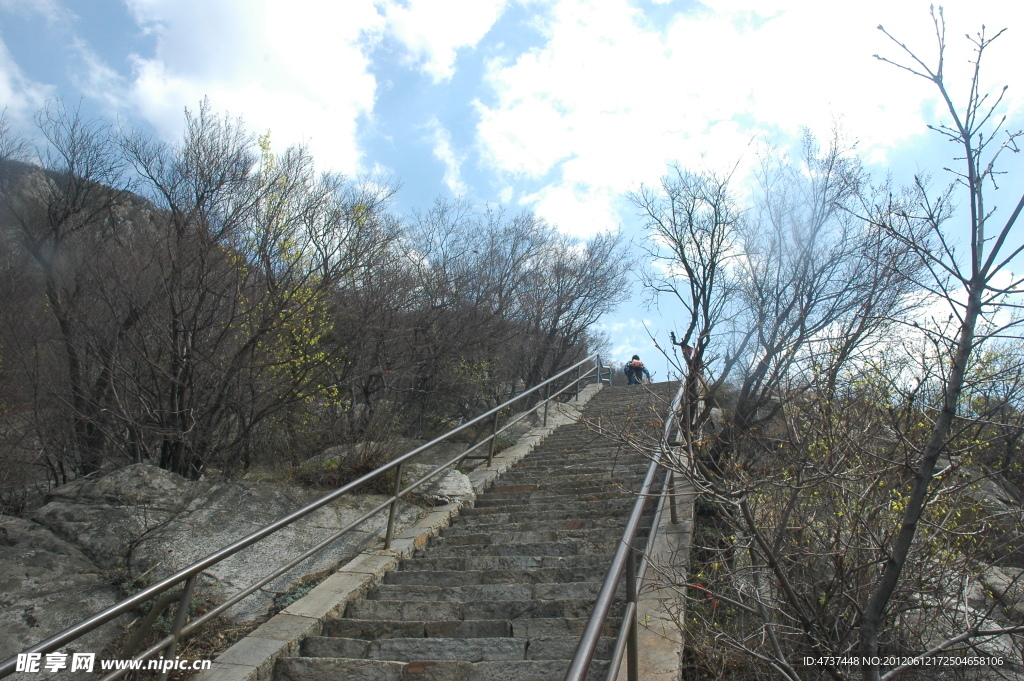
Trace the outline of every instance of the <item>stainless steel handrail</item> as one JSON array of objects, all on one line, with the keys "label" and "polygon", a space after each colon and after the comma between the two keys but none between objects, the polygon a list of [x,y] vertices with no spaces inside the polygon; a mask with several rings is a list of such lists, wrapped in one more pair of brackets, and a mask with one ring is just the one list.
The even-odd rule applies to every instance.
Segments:
[{"label": "stainless steel handrail", "polygon": [[[598,353],[594,353],[530,389],[521,393],[473,419],[406,453],[298,510],[230,544],[123,600],[23,650],[19,654],[50,653],[173,588],[184,581],[186,585],[178,612],[185,613],[196,578],[203,571],[330,503],[361,485],[396,468],[396,492],[384,502],[334,534],[201,616],[187,623],[183,615],[176,617],[175,627],[171,634],[132,659],[145,660],[177,643],[180,639],[311,556],[325,548],[346,533],[390,506],[388,529],[385,536],[385,547],[389,548],[393,537],[395,512],[403,497],[466,458],[471,451],[491,442],[488,464],[492,462],[496,437],[537,409],[544,408],[546,425],[548,404],[575,385],[578,400],[581,382],[594,378],[597,383],[603,383],[603,367]],[[418,480],[401,490],[401,470],[404,463],[472,426],[490,418],[497,420],[501,412],[525,397],[542,389],[546,390],[545,398],[500,428],[495,427],[490,435]],[[0,679],[15,671],[18,659],[16,655],[0,663]],[[576,378],[551,394],[552,385],[575,370]],[[98,681],[112,681],[128,673],[127,668],[105,676]],[[583,373],[582,368],[589,363],[596,365],[594,370]]]},{"label": "stainless steel handrail", "polygon": [[[626,575],[627,603],[607,679],[615,679],[622,657],[622,648],[627,648],[627,661],[630,681],[638,680],[637,647],[637,625],[636,616],[637,598],[650,561],[649,555],[644,555],[639,572],[635,566],[638,549],[635,545],[636,535],[647,502],[650,497],[658,468],[670,450],[670,434],[684,396],[685,382],[681,383],[666,419],[662,438],[656,455],[652,458],[619,544],[594,605],[594,609],[582,635],[575,654],[564,677],[564,681],[583,681],[586,677],[615,597],[615,593],[625,571]],[[653,524],[646,542],[647,549],[653,546],[666,499],[674,505],[674,496],[668,493],[672,484],[671,470],[665,476]],[[674,507],[671,516],[675,519]]]}]

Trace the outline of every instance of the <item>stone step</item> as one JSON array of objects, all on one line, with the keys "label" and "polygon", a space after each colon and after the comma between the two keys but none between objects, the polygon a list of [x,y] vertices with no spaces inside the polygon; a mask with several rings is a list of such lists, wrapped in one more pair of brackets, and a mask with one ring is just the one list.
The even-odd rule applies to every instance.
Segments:
[{"label": "stone step", "polygon": [[549,518],[558,518],[566,521],[584,520],[598,518],[621,519],[628,518],[634,498],[615,500],[607,500],[603,502],[590,502],[580,506],[569,504],[532,504],[510,507],[495,506],[475,509],[477,511],[466,519],[483,517],[493,524],[498,517],[509,523],[531,522]]},{"label": "stone step", "polygon": [[[445,638],[476,638],[505,637],[514,636],[512,622],[508,620],[371,620],[343,618],[330,620],[325,624],[324,635],[368,640],[390,638],[440,637]],[[565,630],[553,629],[558,634],[570,633],[566,624]],[[565,622],[576,622],[573,618]],[[532,631],[539,631],[535,627]]]},{"label": "stone step", "polygon": [[582,541],[565,541],[516,545],[469,545],[457,546],[431,545],[417,551],[414,557],[423,557],[426,551],[430,552],[431,557],[488,556],[563,556],[586,555],[605,555],[609,561],[622,538],[619,537],[601,539],[592,544]]},{"label": "stone step", "polygon": [[[570,636],[537,636],[529,638],[520,637],[434,638],[419,637],[370,640],[336,637],[309,637],[301,645],[301,655],[306,657],[369,659],[409,662],[419,660],[482,662],[492,661],[543,660],[571,660],[578,643],[578,638]],[[601,641],[594,659],[610,660],[613,640]]]},{"label": "stone step", "polygon": [[[546,452],[545,448],[518,464],[524,467],[520,469],[513,469],[495,482],[497,487],[519,483],[521,479],[535,478],[542,475],[556,478],[569,478],[580,475],[608,475],[614,472],[618,474],[626,473],[631,474],[643,469],[644,460],[636,459],[626,459],[610,456],[606,458],[582,457],[567,460],[554,452]],[[536,464],[530,466],[531,461]]]},{"label": "stone step", "polygon": [[392,638],[369,641],[335,637],[312,637],[305,640],[301,651],[303,656],[312,657],[371,659],[410,662],[416,660],[438,660],[476,662],[525,660],[529,639],[509,637],[495,638]]},{"label": "stone step", "polygon": [[488,491],[479,498],[492,503],[496,502],[502,504],[509,502],[518,503],[548,500],[553,501],[562,500],[589,499],[604,499],[622,495],[631,489],[622,483],[639,486],[641,481],[608,481],[598,483],[590,482],[578,485],[568,485],[564,486],[554,485],[545,486],[535,485],[524,485],[512,488],[522,491],[498,492]]},{"label": "stone step", "polygon": [[[540,465],[554,466],[595,464],[607,465],[616,461],[623,463],[635,463],[643,460],[644,456],[634,450],[625,448],[613,441],[590,430],[582,429],[576,434],[569,437],[548,436],[522,463],[536,463]],[[528,470],[533,466],[527,466],[518,470]]]},{"label": "stone step", "polygon": [[434,537],[430,540],[431,544],[443,547],[521,544],[538,544],[548,542],[560,542],[568,540],[580,540],[593,541],[600,546],[605,541],[618,539],[622,533],[606,528],[584,529],[563,529],[512,531],[497,530],[489,531],[474,531],[468,527],[459,532],[453,532]]},{"label": "stone step", "polygon": [[627,492],[616,489],[608,491],[582,493],[578,495],[545,493],[535,495],[530,494],[522,495],[497,495],[486,494],[478,497],[475,508],[482,508],[498,506],[511,510],[521,506],[530,506],[538,504],[547,504],[569,506],[581,505],[591,501],[595,503],[607,501],[620,500],[628,496]]},{"label": "stone step", "polygon": [[633,470],[607,467],[603,469],[592,469],[585,472],[560,470],[530,472],[513,475],[507,475],[497,484],[485,491],[486,494],[517,493],[524,491],[537,491],[545,489],[562,489],[575,488],[587,485],[606,485],[610,482],[631,481],[644,473],[646,467]]},{"label": "stone step", "polygon": [[551,529],[559,530],[594,529],[609,529],[614,530],[623,528],[628,517],[624,514],[620,517],[605,517],[574,519],[560,519],[554,522],[550,519],[533,520],[522,522],[510,522],[504,518],[496,518],[492,516],[477,516],[471,523],[464,519],[458,520],[449,527],[442,530],[440,535],[446,537],[451,535],[489,531],[494,527],[500,531],[517,532]]},{"label": "stone step", "polygon": [[491,601],[568,600],[584,598],[596,598],[602,582],[595,581],[563,582],[473,584],[444,586],[416,584],[384,584],[377,587],[367,598],[380,601],[456,601],[468,603],[487,600]]},{"label": "stone step", "polygon": [[[510,620],[372,620],[345,618],[327,620],[324,631],[324,636],[369,640],[392,638],[477,638],[510,637],[528,638],[542,636],[570,636],[580,638],[585,628],[589,618],[522,618]],[[612,636],[618,629],[621,621],[610,617],[602,634]]]},{"label": "stone step", "polygon": [[[465,603],[453,601],[391,601],[360,599],[349,603],[345,616],[356,619],[405,620],[416,621],[439,620],[475,620],[516,619],[525,617],[544,618],[589,618],[593,602],[590,598],[520,601],[482,601]],[[612,605],[612,616],[621,616],[623,603],[619,602]]]},{"label": "stone step", "polygon": [[[569,662],[565,660],[528,660],[472,663],[463,661],[424,661],[406,662],[336,658],[285,657],[278,660],[275,669],[275,681],[409,681],[413,679],[430,679],[436,681],[555,681],[564,677]],[[587,674],[587,681],[603,681],[608,674],[608,661],[595,661]]]},{"label": "stone step", "polygon": [[484,495],[507,493],[509,488],[518,487],[536,486],[536,491],[545,490],[552,491],[586,485],[603,485],[618,484],[632,487],[637,485],[646,471],[646,467],[637,471],[629,472],[618,469],[612,472],[608,469],[585,474],[560,475],[554,472],[550,473],[543,472],[520,476],[508,481],[508,485],[484,491]]},{"label": "stone step", "polygon": [[533,520],[545,518],[557,518],[567,520],[607,517],[627,517],[635,499],[631,498],[598,502],[582,502],[578,504],[529,504],[515,507],[511,511],[508,506],[504,507],[498,506],[466,508],[461,511],[465,520],[483,517],[500,517],[512,522],[529,522]]},{"label": "stone step", "polygon": [[563,463],[547,465],[544,460],[539,460],[532,465],[529,460],[523,461],[514,469],[503,476],[494,487],[498,487],[508,484],[520,484],[520,480],[529,479],[556,480],[576,478],[595,479],[605,479],[610,476],[628,476],[642,473],[650,462],[644,461],[625,461],[617,458],[604,461],[599,461],[589,458],[584,461],[568,465]]},{"label": "stone step", "polygon": [[401,571],[448,571],[467,570],[471,571],[541,569],[547,568],[568,569],[597,569],[606,571],[611,559],[604,555],[542,556],[445,556],[441,557],[432,555],[407,559],[402,562]]},{"label": "stone step", "polygon": [[591,582],[603,580],[606,571],[600,568],[537,568],[539,569],[467,570],[449,570],[445,571],[427,570],[399,570],[388,573],[384,579],[384,584],[430,585],[443,587],[479,584],[504,584],[508,583],[523,584]]}]

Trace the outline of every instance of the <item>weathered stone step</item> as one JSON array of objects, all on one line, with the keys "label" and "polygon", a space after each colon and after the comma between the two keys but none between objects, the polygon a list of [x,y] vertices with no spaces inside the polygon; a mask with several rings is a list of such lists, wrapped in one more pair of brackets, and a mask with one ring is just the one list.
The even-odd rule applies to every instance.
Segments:
[{"label": "weathered stone step", "polygon": [[545,471],[534,469],[528,472],[522,472],[514,475],[508,474],[495,485],[488,489],[485,493],[500,493],[514,490],[510,489],[526,485],[538,485],[542,488],[554,488],[571,485],[578,485],[587,483],[598,484],[606,484],[610,480],[630,480],[642,474],[644,470],[638,467],[634,470],[620,466],[616,467],[609,466],[600,468],[589,468],[583,471],[574,470],[556,469]]},{"label": "weathered stone step", "polygon": [[[464,638],[484,638],[513,636],[512,620],[414,620],[410,621],[392,620],[370,620],[343,618],[327,621],[324,632],[325,635],[369,640],[388,638],[415,638],[419,637]],[[556,634],[564,634],[568,628],[567,624],[564,630],[555,629]],[[565,622],[576,622],[570,619]],[[535,628],[531,631],[539,631]]]},{"label": "weathered stone step", "polygon": [[603,580],[605,571],[599,568],[538,568],[540,569],[498,570],[449,570],[445,571],[419,570],[401,570],[388,573],[384,579],[384,584],[430,585],[443,587],[452,586],[463,586],[475,584],[498,584],[515,583],[519,584],[591,582]]},{"label": "weathered stone step", "polygon": [[476,503],[477,508],[496,506],[506,507],[510,510],[516,507],[543,503],[550,504],[575,505],[588,502],[598,502],[621,499],[628,494],[622,490],[614,489],[608,491],[582,492],[578,494],[553,493],[511,494],[486,494],[479,497]]},{"label": "weathered stone step", "polygon": [[402,562],[401,571],[426,570],[430,571],[475,570],[507,570],[557,568],[577,569],[582,568],[607,569],[610,559],[604,555],[542,556],[445,556],[441,557],[432,555],[407,559]]},{"label": "weathered stone step", "polygon": [[494,487],[483,494],[494,494],[508,493],[511,489],[535,486],[535,491],[544,490],[555,490],[586,485],[596,485],[623,484],[632,486],[642,479],[646,469],[631,472],[620,469],[613,471],[607,469],[585,474],[559,475],[555,473],[533,473],[516,477],[500,487]]},{"label": "weathered stone step", "polygon": [[[414,620],[410,621],[392,620],[369,620],[345,618],[328,620],[324,632],[325,636],[370,640],[392,638],[477,638],[510,637],[528,638],[542,636],[568,636],[580,638],[585,628],[589,618],[527,618],[509,620]],[[614,634],[621,622],[617,619],[609,619],[603,632],[606,636]]]},{"label": "weathered stone step", "polygon": [[425,549],[420,549],[415,555],[420,558],[425,550],[429,550],[431,557],[479,556],[514,556],[518,555],[535,556],[600,555],[605,554],[609,560],[621,539],[618,537],[601,539],[589,544],[585,541],[566,541],[512,545],[470,545],[456,546],[432,545]]},{"label": "weathered stone step", "polygon": [[621,530],[626,521],[626,517],[603,517],[576,519],[560,519],[553,521],[549,519],[543,519],[520,522],[510,522],[504,518],[489,516],[477,516],[472,522],[468,522],[464,519],[442,530],[441,535],[446,537],[453,534],[475,533],[489,531],[494,527],[500,531],[517,532],[551,529],[555,530],[562,529],[570,530],[581,529],[598,529]]},{"label": "weathered stone step", "polygon": [[[501,523],[512,524],[540,522],[547,518],[556,518],[565,523],[600,519],[612,521],[625,521],[633,505],[610,500],[602,504],[598,503],[580,508],[563,505],[525,505],[516,507],[512,510],[499,511],[467,517],[467,522],[459,527],[470,528],[470,522],[480,522],[480,527],[488,530]],[[498,510],[502,507],[492,507]]]},{"label": "weathered stone step", "polygon": [[[552,636],[572,636],[578,641],[585,629],[590,617],[581,617],[577,618],[521,618],[510,621],[513,636],[521,637]],[[610,636],[616,634],[621,623],[621,617],[608,617],[601,635]]]},{"label": "weathered stone step", "polygon": [[372,600],[387,601],[407,600],[412,601],[458,601],[467,603],[488,600],[492,601],[533,600],[567,600],[583,598],[595,598],[602,584],[596,580],[563,583],[559,582],[478,584],[442,586],[415,584],[384,584],[379,586],[367,597]]},{"label": "weathered stone step", "polygon": [[[390,638],[371,641],[334,637],[311,637],[305,641],[302,647],[302,654],[307,657],[337,657],[386,660],[410,662],[416,660],[442,660],[474,662],[491,661],[511,661],[527,659],[527,644],[530,639],[509,637],[495,638]],[[562,659],[558,657],[541,659]]]},{"label": "weathered stone step", "polygon": [[622,464],[636,463],[643,460],[643,456],[631,451],[625,451],[616,445],[599,448],[596,452],[589,443],[581,440],[557,442],[549,438],[525,460],[517,464],[524,466],[518,471],[526,471],[547,468],[555,469],[560,468],[564,469],[579,466],[594,466],[598,465],[611,466],[617,463]]},{"label": "weathered stone step", "polygon": [[[487,492],[479,498],[498,503],[531,501],[552,500],[571,500],[578,499],[585,500],[589,498],[604,499],[622,495],[625,490],[621,481],[606,480],[599,483],[587,482],[577,485],[524,485],[513,487],[507,492]],[[636,481],[635,486],[639,487],[640,481]]]},{"label": "weathered stone step", "polygon": [[622,534],[605,528],[585,529],[564,529],[513,531],[473,531],[473,528],[464,528],[459,532],[448,533],[430,539],[431,544],[444,547],[492,545],[527,544],[537,544],[547,542],[560,542],[568,540],[580,540],[593,541],[598,546],[610,540],[617,540]]},{"label": "weathered stone step", "polygon": [[[571,461],[557,460],[556,455],[541,452],[537,455],[542,457],[535,466],[525,466],[521,469],[514,469],[495,482],[493,489],[508,485],[521,484],[521,480],[531,480],[540,477],[550,481],[571,479],[578,476],[588,476],[631,475],[638,474],[642,468],[642,460],[625,460],[621,458],[610,457],[605,460],[584,457]],[[528,459],[517,466],[529,463]]]},{"label": "weathered stone step", "polygon": [[[275,681],[411,681],[417,679],[440,681],[556,681],[564,677],[569,663],[565,660],[528,660],[472,663],[461,661],[426,661],[404,662],[339,658],[319,658],[293,657],[279,659],[275,668]],[[588,681],[604,680],[608,672],[608,661],[595,661],[587,676]]]},{"label": "weathered stone step", "polygon": [[[593,601],[589,598],[521,601],[485,601],[464,603],[453,601],[392,601],[360,599],[349,603],[346,613],[347,617],[358,619],[408,620],[413,621],[440,620],[476,620],[515,619],[525,617],[554,618],[580,618],[589,616]],[[621,602],[612,605],[612,616],[621,616],[622,606]]]},{"label": "weathered stone step", "polygon": [[593,432],[586,431],[586,437],[560,440],[553,438],[548,438],[529,456],[518,464],[515,470],[521,472],[547,467],[566,467],[594,465],[632,464],[642,462],[645,457],[631,449],[627,449],[602,437],[595,440]]},{"label": "weathered stone step", "polygon": [[[306,639],[301,646],[302,657],[312,657],[367,659],[411,662],[417,660],[482,662],[490,661],[545,660],[571,660],[579,640],[571,636],[536,636],[532,637],[426,638],[421,637],[368,640],[337,637],[311,637]],[[610,660],[613,641],[601,641],[595,654],[595,660]]]},{"label": "weathered stone step", "polygon": [[[550,513],[549,517],[565,518],[563,511],[574,511],[573,517],[587,517],[594,514],[615,515],[621,515],[624,509],[631,508],[635,499],[631,496],[619,495],[619,498],[570,502],[543,502],[539,501],[532,503],[476,506],[462,510],[466,518],[482,515],[497,514],[503,513],[508,515],[525,511],[539,514]],[[486,494],[478,498],[478,502],[486,499]]]},{"label": "weathered stone step", "polygon": [[577,520],[599,518],[627,518],[634,499],[622,499],[602,502],[591,502],[578,506],[562,504],[530,504],[517,507],[513,510],[497,506],[492,507],[463,509],[466,523],[479,518],[485,518],[487,523],[500,519],[510,523],[521,522],[530,522],[547,518],[557,518],[567,520]]},{"label": "weathered stone step", "polygon": [[410,601],[451,601],[466,602],[504,600],[529,600],[533,598],[533,584],[476,584],[460,586],[441,586],[406,584],[383,584],[376,588],[367,596],[370,600],[391,601],[405,600]]}]

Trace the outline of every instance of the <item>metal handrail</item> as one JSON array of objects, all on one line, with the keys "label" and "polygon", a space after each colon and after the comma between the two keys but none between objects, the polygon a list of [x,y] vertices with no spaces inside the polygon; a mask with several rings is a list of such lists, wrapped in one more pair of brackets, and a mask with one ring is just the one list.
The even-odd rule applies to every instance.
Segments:
[{"label": "metal handrail", "polygon": [[[680,387],[672,403],[658,451],[651,461],[616,551],[594,605],[594,609],[581,637],[575,653],[564,677],[564,681],[583,681],[586,677],[610,611],[619,584],[626,571],[627,604],[608,675],[609,680],[616,678],[625,646],[630,681],[638,680],[637,631],[637,598],[650,561],[649,551],[644,551],[639,572],[636,563],[638,550],[635,545],[636,535],[647,502],[650,497],[658,469],[670,449],[670,433],[685,393],[685,382],[681,382]],[[669,493],[673,483],[672,474],[669,470],[663,483],[659,501],[652,526],[646,542],[646,548],[652,547],[657,535],[658,527],[666,499],[673,505],[671,518],[676,521],[674,494]]]},{"label": "metal handrail", "polygon": [[[487,443],[491,444],[487,463],[492,463],[497,436],[543,406],[546,426],[548,404],[574,386],[577,401],[581,382],[594,378],[601,385],[604,373],[599,354],[594,353],[530,389],[519,394],[475,418],[408,452],[292,513],[224,547],[125,599],[23,650],[19,654],[50,653],[186,581],[172,633],[132,659],[147,660],[166,648],[172,650],[180,639],[311,556],[325,548],[343,535],[390,506],[388,527],[385,536],[385,548],[390,548],[393,537],[397,507],[403,497],[465,459],[471,452]],[[378,506],[254,584],[239,592],[208,612],[189,622],[185,622],[185,614],[197,576],[203,571],[319,509],[363,484],[384,474],[395,468],[396,492]],[[441,466],[402,489],[401,484],[403,464],[440,443],[489,418],[493,418],[495,425],[490,435]],[[501,428],[496,427],[500,412],[527,396],[542,389],[546,390],[544,398]],[[8,676],[16,669],[17,654],[0,663],[0,678]],[[574,371],[577,377],[552,394],[552,384]],[[113,681],[131,670],[123,669],[103,677],[100,681]],[[590,362],[596,366],[594,370],[583,373],[581,368]]]}]

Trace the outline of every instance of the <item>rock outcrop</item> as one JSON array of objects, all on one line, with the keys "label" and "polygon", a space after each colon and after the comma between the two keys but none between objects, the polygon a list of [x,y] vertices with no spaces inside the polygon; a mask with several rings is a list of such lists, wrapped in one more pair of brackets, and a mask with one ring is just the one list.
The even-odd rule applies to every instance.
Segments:
[{"label": "rock outcrop", "polygon": [[[146,582],[156,581],[322,497],[326,493],[279,481],[246,481],[215,484],[192,482],[151,465],[135,464],[96,480],[78,481],[55,489],[46,503],[31,518],[83,552],[98,566],[126,571],[128,577]],[[255,582],[304,549],[312,548],[385,501],[383,495],[354,495],[339,499],[203,572],[199,591],[217,602]],[[293,589],[306,576],[329,570],[383,536],[388,516],[384,512],[359,525],[320,553],[302,562],[229,611],[228,615],[239,622],[259,618],[270,610],[276,597]],[[460,472],[451,471],[424,488],[419,497],[426,506],[473,490]],[[402,504],[398,527],[408,526],[422,514],[422,507],[414,504]],[[427,471],[410,465],[411,472]]]},{"label": "rock outcrop", "polygon": [[[95,479],[82,479],[52,490],[45,504],[27,519],[0,516],[0,660],[10,656],[116,602],[122,595],[111,582],[115,573],[140,585],[157,581],[324,496],[326,490],[306,488],[286,481],[247,480],[214,484],[190,481],[152,465],[136,464]],[[199,585],[200,594],[217,603],[259,580],[301,552],[318,545],[386,501],[387,496],[359,494],[340,498],[203,572]],[[383,537],[387,522],[387,510],[360,524],[323,550],[276,578],[225,614],[237,621],[257,620],[273,609],[277,599],[294,591],[306,577],[329,571]],[[428,506],[473,499],[473,489],[466,475],[451,469],[415,492],[412,503],[403,503],[397,520],[398,532],[417,520]],[[103,627],[60,652],[99,652],[120,633],[113,627]],[[458,453],[456,449],[433,453],[438,462],[408,464],[403,477],[407,485]]]},{"label": "rock outcrop", "polygon": [[[62,630],[117,601],[118,594],[96,567],[77,547],[57,537],[44,527],[24,519],[0,515],[0,659],[6,659],[44,638]],[[61,651],[68,653],[79,652],[99,652],[112,638],[110,627],[89,634]],[[11,679],[34,678],[39,674],[15,674]]]}]

